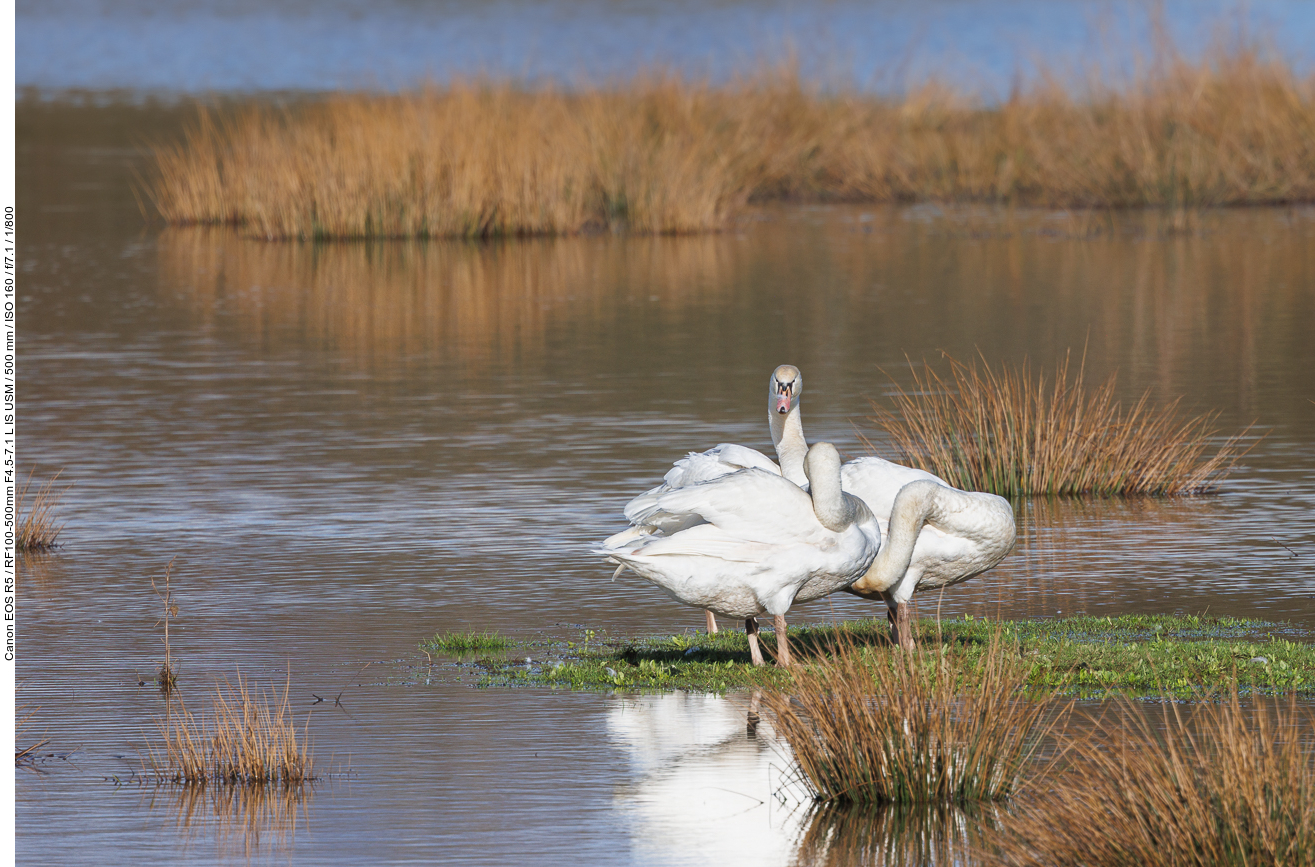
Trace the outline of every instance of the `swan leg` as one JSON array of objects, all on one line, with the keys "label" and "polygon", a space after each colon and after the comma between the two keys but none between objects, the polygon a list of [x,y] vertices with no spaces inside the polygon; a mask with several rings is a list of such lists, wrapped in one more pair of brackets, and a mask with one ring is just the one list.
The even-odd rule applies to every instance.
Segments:
[{"label": "swan leg", "polygon": [[774,627],[776,632],[777,646],[777,665],[783,667],[789,667],[791,663],[791,657],[788,642],[788,637],[785,619],[783,615],[774,615]]},{"label": "swan leg", "polygon": [[911,651],[916,650],[916,643],[912,628],[911,617],[911,606],[907,603],[898,603],[895,608],[890,614],[893,620],[892,638],[901,649]]},{"label": "swan leg", "polygon": [[715,616],[711,610],[705,611],[707,627],[707,633],[710,635],[718,633],[718,628]]},{"label": "swan leg", "polygon": [[898,605],[890,605],[887,610],[887,614],[890,631],[890,639],[893,646],[900,647],[900,634],[897,613]]},{"label": "swan leg", "polygon": [[745,629],[748,639],[750,650],[751,660],[754,665],[763,665],[764,661],[758,640],[758,625],[755,617],[750,617],[745,619]]}]

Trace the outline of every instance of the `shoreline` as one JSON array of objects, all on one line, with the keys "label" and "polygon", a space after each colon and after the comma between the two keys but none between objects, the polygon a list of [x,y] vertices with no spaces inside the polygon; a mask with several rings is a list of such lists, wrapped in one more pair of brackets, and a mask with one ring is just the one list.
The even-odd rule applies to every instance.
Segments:
[{"label": "shoreline", "polygon": [[[1235,675],[1241,693],[1263,695],[1295,693],[1304,698],[1315,698],[1315,632],[1292,624],[1250,619],[1189,615],[1124,615],[1116,617],[1074,617],[1050,620],[994,620],[969,616],[941,621],[939,639],[933,617],[918,621],[922,649],[945,648],[971,661],[981,654],[994,629],[1017,647],[1016,658],[1028,667],[1028,686],[1077,698],[1107,698],[1117,695],[1203,699],[1225,690]],[[747,639],[741,630],[728,626],[715,635],[695,631],[671,636],[616,636],[584,630],[577,640],[554,638],[523,640],[498,637],[505,644],[500,649],[448,654],[429,643],[420,645],[423,653],[454,658],[461,667],[477,675],[476,687],[543,687],[587,691],[692,691],[717,693],[753,687],[789,688],[789,670],[749,664]],[[839,635],[880,659],[889,657],[888,625],[883,618],[790,629],[792,650],[804,666],[829,657],[827,646]]]}]

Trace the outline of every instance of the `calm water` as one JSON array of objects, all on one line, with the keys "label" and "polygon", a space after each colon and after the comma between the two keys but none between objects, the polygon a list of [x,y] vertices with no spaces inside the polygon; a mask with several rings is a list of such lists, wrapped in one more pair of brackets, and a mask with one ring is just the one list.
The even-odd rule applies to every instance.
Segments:
[{"label": "calm water", "polygon": [[[997,570],[944,594],[942,613],[1043,617],[1081,613],[1200,612],[1280,618],[1315,628],[1315,210],[1207,213],[1185,234],[1167,235],[1155,216],[1127,216],[1093,237],[1090,216],[974,209],[801,208],[767,212],[734,232],[695,238],[585,238],[493,244],[268,245],[222,231],[166,230],[142,217],[131,187],[141,141],[178,129],[182,110],[23,103],[19,110],[20,324],[20,465],[41,478],[63,469],[64,549],[20,569],[19,695],[59,754],[17,782],[21,863],[103,863],[106,850],[135,863],[465,863],[787,864],[819,835],[784,782],[787,764],[765,727],[746,733],[743,697],[602,695],[470,689],[468,670],[424,659],[416,644],[437,631],[492,628],[520,638],[684,631],[702,620],[651,588],[611,577],[586,548],[620,526],[620,506],[686,451],[732,440],[770,450],[762,392],[772,366],[789,360],[804,370],[807,433],[860,455],[859,430],[886,444],[864,417],[915,364],[941,353],[1050,368],[1067,352],[1083,353],[1093,382],[1117,371],[1120,398],[1182,399],[1184,412],[1218,411],[1220,431],[1265,434],[1218,497],[1184,501],[1020,503],[1020,547]],[[147,680],[162,654],[153,589],[169,562],[180,613],[170,632],[187,696],[198,704],[222,676],[292,683],[293,706],[307,712],[320,766],[346,769],[299,804],[186,798],[128,782],[163,704]],[[794,623],[873,614],[871,604],[845,597],[800,607]]]},{"label": "calm water", "polygon": [[628,78],[638,65],[669,66],[721,78],[792,52],[809,75],[884,90],[932,75],[954,79],[995,95],[1006,93],[1015,76],[1029,76],[1038,65],[1070,72],[1077,58],[1104,60],[1121,69],[1150,45],[1147,8],[1162,8],[1165,29],[1186,52],[1197,52],[1217,37],[1246,28],[1303,68],[1310,68],[1310,46],[1315,43],[1315,8],[1303,0],[1171,0],[1158,4],[1129,0],[838,0],[815,4],[790,0],[429,0],[384,0],[366,5],[342,0],[18,0],[16,84],[44,92],[117,89],[173,95],[201,91],[319,91],[340,88],[398,88],[422,81],[481,73],[562,80]]}]

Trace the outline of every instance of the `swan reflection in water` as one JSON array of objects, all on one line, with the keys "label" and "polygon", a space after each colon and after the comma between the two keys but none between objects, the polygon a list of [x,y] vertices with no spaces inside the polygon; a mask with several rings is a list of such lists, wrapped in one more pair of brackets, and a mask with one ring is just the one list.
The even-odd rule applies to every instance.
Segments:
[{"label": "swan reflection in water", "polygon": [[678,692],[673,694],[619,696],[607,713],[609,740],[623,751],[630,766],[630,781],[617,789],[614,798],[620,818],[629,828],[634,863],[787,865],[793,862],[794,841],[798,838],[804,813],[802,795],[783,790],[789,771],[789,749],[778,742],[767,717],[754,721],[753,698],[743,694],[726,697]]},{"label": "swan reflection in water", "polygon": [[619,695],[606,715],[609,740],[624,752],[630,767],[630,781],[615,790],[614,801],[622,822],[628,825],[634,863],[749,865],[976,865],[982,829],[997,824],[999,808],[991,804],[967,810],[948,806],[816,806],[795,779],[789,747],[774,734],[769,715],[758,715],[756,696],[741,694],[726,697],[678,692],[668,695]]}]

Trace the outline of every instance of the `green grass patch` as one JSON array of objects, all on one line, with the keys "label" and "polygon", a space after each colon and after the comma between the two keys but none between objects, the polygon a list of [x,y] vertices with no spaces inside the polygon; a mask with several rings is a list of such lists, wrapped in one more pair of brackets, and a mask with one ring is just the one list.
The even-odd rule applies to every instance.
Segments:
[{"label": "green grass patch", "polygon": [[[969,617],[940,621],[920,621],[921,646],[928,648],[943,645],[971,661],[986,650],[992,629],[1002,628],[1004,638],[1027,666],[1029,685],[1083,697],[1099,696],[1110,690],[1150,696],[1166,692],[1179,698],[1225,687],[1234,674],[1241,692],[1315,694],[1315,635],[1287,624],[1227,617],[1130,615],[1027,621],[1000,621]],[[588,690],[686,690],[711,692],[790,683],[792,675],[773,666],[752,667],[744,632],[727,628],[715,635],[689,633],[656,637],[614,637],[586,630],[577,637],[518,642],[499,637],[500,645],[438,647],[439,635],[424,647],[456,652],[505,648],[506,655],[474,659],[479,686],[533,686]],[[790,629],[792,651],[803,665],[829,658],[838,636],[857,647],[889,648],[888,626],[884,618]],[[769,653],[775,642],[762,642]]]},{"label": "green grass patch", "polygon": [[495,632],[482,633],[468,632],[450,632],[437,634],[420,645],[427,652],[438,652],[452,654],[466,654],[483,651],[505,650],[514,644],[511,640]]}]

